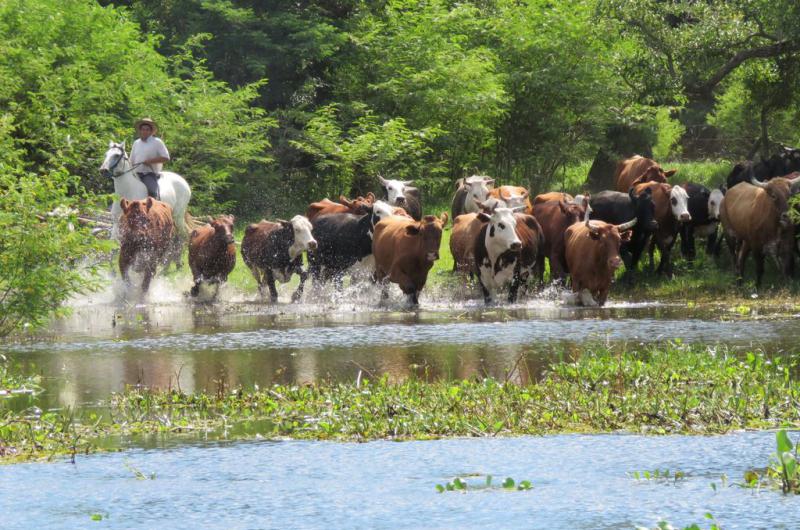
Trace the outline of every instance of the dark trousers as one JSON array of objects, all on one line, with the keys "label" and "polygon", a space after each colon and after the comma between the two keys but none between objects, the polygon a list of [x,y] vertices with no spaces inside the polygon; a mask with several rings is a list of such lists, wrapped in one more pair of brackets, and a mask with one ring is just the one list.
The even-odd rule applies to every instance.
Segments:
[{"label": "dark trousers", "polygon": [[154,198],[160,200],[158,181],[158,174],[152,173],[139,173],[138,175],[140,179],[145,185],[147,189],[149,196]]}]

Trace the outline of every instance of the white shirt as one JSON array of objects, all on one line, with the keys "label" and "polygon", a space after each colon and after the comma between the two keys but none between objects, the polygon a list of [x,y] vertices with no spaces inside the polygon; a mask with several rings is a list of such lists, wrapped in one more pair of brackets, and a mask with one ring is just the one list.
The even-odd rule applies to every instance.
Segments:
[{"label": "white shirt", "polygon": [[[145,142],[140,138],[133,143],[130,156],[131,163],[135,165],[151,158],[160,157],[170,158],[167,148],[161,139],[151,135]],[[146,165],[146,164],[136,167],[135,171],[140,174],[152,172],[157,174],[161,172],[163,165],[162,163]]]}]

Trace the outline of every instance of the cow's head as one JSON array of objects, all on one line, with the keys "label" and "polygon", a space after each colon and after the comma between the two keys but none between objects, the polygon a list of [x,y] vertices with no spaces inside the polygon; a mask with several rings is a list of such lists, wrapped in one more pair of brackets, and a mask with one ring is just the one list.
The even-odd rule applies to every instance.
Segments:
[{"label": "cow's head", "polygon": [[642,183],[651,182],[667,183],[668,179],[676,174],[678,170],[674,169],[665,171],[657,164],[649,167],[636,179],[632,182],[631,186],[635,186]]},{"label": "cow's head", "polygon": [[669,196],[671,210],[674,216],[678,221],[683,222],[691,221],[691,216],[688,209],[688,195],[685,189],[680,186],[676,185],[671,188]]},{"label": "cow's head", "polygon": [[572,201],[568,202],[562,199],[558,203],[560,210],[567,220],[570,225],[579,222],[583,221],[586,213],[586,209],[583,204],[579,205]]},{"label": "cow's head", "polygon": [[722,188],[715,188],[710,192],[708,200],[708,211],[709,219],[715,220],[719,219],[720,208],[722,201],[724,197],[724,192]]},{"label": "cow's head", "polygon": [[521,249],[522,244],[515,230],[517,222],[513,209],[498,207],[489,215],[482,212],[478,214],[478,218],[487,222],[485,244],[491,255],[498,255],[508,250],[517,251]]},{"label": "cow's head", "polygon": [[124,198],[120,199],[120,204],[126,223],[129,228],[142,228],[148,224],[148,214],[154,203],[153,197],[149,197],[145,200],[128,200]]},{"label": "cow's head", "polygon": [[592,209],[590,205],[591,195],[587,193],[588,194],[579,194],[574,197],[571,202],[581,207],[584,210],[583,217],[579,220],[584,221],[590,218],[592,211]]},{"label": "cow's head", "polygon": [[427,215],[423,217],[421,221],[406,226],[406,234],[411,237],[421,239],[422,249],[426,261],[432,263],[439,259],[439,251],[443,227],[448,223],[449,215],[443,212],[438,218],[432,215]]},{"label": "cow's head", "polygon": [[789,228],[793,225],[788,212],[788,202],[791,195],[800,192],[800,176],[791,179],[785,178],[774,178],[767,182],[761,182],[752,177],[751,184],[763,189],[773,202],[776,211],[780,217],[779,222],[781,228]]},{"label": "cow's head", "polygon": [[209,223],[214,230],[215,236],[225,241],[226,244],[234,244],[234,237],[233,228],[235,219],[233,215],[221,215]]},{"label": "cow's head", "polygon": [[366,212],[368,207],[374,203],[375,197],[371,192],[365,197],[360,196],[352,200],[347,199],[344,195],[340,195],[339,199],[340,203],[347,207],[350,213],[357,215],[362,215]]},{"label": "cow's head", "polygon": [[388,180],[381,177],[379,177],[380,182],[385,191],[388,203],[393,205],[402,206],[406,205],[406,199],[405,195],[407,187],[411,185],[413,181]]},{"label": "cow's head", "polygon": [[652,232],[658,229],[658,223],[655,218],[655,205],[652,198],[652,188],[647,188],[637,194],[634,189],[629,190],[629,196],[636,215],[637,223],[648,232]]},{"label": "cow's head", "polygon": [[630,221],[619,225],[615,225],[599,221],[591,221],[587,219],[585,222],[588,232],[589,238],[602,248],[601,255],[605,256],[606,264],[609,269],[613,271],[618,268],[622,263],[619,253],[620,247],[622,243],[630,240],[632,227],[637,223],[636,218]]},{"label": "cow's head", "polygon": [[517,186],[502,186],[495,192],[493,189],[490,193],[495,197],[503,200],[509,208],[526,207],[527,205],[527,200],[529,193],[527,189]]},{"label": "cow's head", "polygon": [[286,229],[291,230],[292,236],[292,243],[288,250],[290,258],[294,259],[305,251],[314,251],[317,247],[317,243],[312,234],[312,225],[306,216],[296,215],[289,221],[279,220],[280,224]]},{"label": "cow's head", "polygon": [[467,213],[478,211],[477,203],[486,201],[489,196],[490,189],[495,180],[485,176],[472,175],[463,180],[463,184],[466,194],[464,208]]}]

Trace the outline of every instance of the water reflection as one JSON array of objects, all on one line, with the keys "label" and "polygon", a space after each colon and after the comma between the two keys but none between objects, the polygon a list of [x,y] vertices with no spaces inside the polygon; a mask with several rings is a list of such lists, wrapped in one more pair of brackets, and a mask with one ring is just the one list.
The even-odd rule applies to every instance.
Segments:
[{"label": "water reflection", "polygon": [[42,398],[42,407],[80,406],[94,403],[131,384],[192,392],[277,383],[311,383],[317,381],[353,381],[358,377],[386,377],[397,382],[412,376],[425,379],[494,377],[525,383],[538,377],[554,358],[579,356],[589,341],[619,345],[679,338],[686,341],[719,342],[742,347],[757,345],[776,351],[790,346],[800,330],[800,320],[782,318],[767,320],[734,320],[729,313],[653,304],[624,304],[598,310],[567,308],[539,301],[520,306],[485,309],[468,303],[413,312],[389,310],[371,311],[304,305],[230,303],[215,305],[155,304],[122,308],[115,306],[88,306],[79,308],[72,316],[57,322],[44,335],[25,342],[0,344],[0,350],[30,373],[43,374],[47,392]]}]

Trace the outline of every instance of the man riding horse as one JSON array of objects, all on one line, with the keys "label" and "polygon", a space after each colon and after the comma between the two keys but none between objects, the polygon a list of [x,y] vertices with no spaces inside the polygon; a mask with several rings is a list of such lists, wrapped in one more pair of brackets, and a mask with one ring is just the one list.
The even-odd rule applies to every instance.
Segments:
[{"label": "man riding horse", "polygon": [[157,124],[151,118],[143,118],[134,123],[139,137],[133,144],[130,156],[130,160],[134,166],[136,174],[147,189],[148,195],[156,199],[160,199],[158,180],[163,167],[163,163],[170,160],[169,153],[163,141],[154,135],[157,131]]}]

